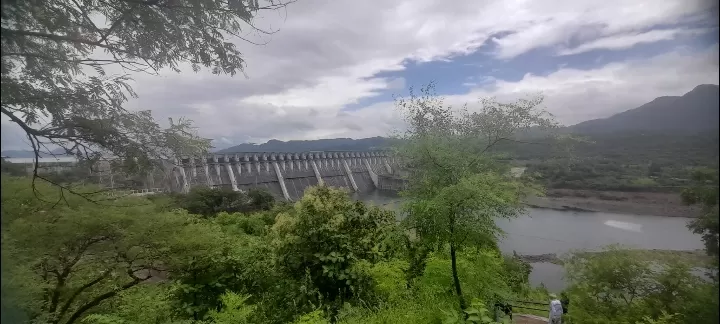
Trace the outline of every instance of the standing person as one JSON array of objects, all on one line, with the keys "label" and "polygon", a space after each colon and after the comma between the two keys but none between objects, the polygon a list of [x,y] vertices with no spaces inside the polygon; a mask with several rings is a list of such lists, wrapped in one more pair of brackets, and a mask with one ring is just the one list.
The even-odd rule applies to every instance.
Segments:
[{"label": "standing person", "polygon": [[550,299],[551,299],[550,303],[549,324],[561,324],[562,320],[563,311],[563,307],[561,303],[555,294],[550,294]]}]

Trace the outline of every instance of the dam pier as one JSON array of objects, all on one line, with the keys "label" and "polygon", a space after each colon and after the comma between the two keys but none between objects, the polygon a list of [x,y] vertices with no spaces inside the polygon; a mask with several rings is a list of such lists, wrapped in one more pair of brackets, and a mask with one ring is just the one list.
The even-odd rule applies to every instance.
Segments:
[{"label": "dam pier", "polygon": [[287,153],[249,153],[215,154],[199,157],[183,157],[174,161],[173,173],[174,183],[171,190],[187,193],[191,188],[199,186],[229,188],[233,190],[244,191],[253,188],[265,189],[278,198],[292,201],[301,198],[306,188],[316,185],[323,184],[331,187],[344,188],[352,192],[369,192],[377,189],[398,191],[404,188],[406,182],[400,178],[399,164],[395,158],[383,151],[337,152],[317,152]]}]

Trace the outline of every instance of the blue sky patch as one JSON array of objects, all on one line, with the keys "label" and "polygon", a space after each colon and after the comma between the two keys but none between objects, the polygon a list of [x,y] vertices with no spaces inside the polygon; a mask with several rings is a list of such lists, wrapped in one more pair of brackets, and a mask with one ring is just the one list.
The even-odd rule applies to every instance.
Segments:
[{"label": "blue sky patch", "polygon": [[[545,76],[563,68],[587,70],[601,67],[610,63],[631,60],[641,60],[682,47],[695,51],[704,50],[716,43],[718,30],[714,29],[703,33],[689,36],[680,36],[675,39],[635,45],[631,48],[619,50],[599,49],[572,55],[557,55],[557,48],[542,48],[534,49],[508,60],[496,59],[492,55],[495,49],[494,43],[489,41],[472,54],[453,57],[449,60],[418,63],[413,61],[407,62],[405,70],[382,73],[375,76],[389,79],[404,78],[406,87],[412,86],[417,89],[431,81],[435,81],[437,93],[443,95],[457,95],[467,93],[468,88],[491,85],[491,80],[496,79],[512,82],[521,80],[526,74]],[[357,103],[345,106],[343,110],[352,111],[376,103],[392,100],[393,95],[406,95],[408,91],[401,89],[392,89],[384,91],[373,97],[364,98]],[[580,43],[572,38],[568,42],[571,48]],[[509,34],[503,33],[499,37]]]}]

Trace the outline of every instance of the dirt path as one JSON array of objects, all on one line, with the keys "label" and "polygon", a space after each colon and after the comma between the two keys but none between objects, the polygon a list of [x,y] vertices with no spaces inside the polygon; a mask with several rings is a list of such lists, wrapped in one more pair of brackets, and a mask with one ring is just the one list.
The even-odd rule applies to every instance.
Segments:
[{"label": "dirt path", "polygon": [[514,315],[513,316],[513,322],[516,324],[547,324],[548,320],[547,318],[532,315],[516,314]]}]

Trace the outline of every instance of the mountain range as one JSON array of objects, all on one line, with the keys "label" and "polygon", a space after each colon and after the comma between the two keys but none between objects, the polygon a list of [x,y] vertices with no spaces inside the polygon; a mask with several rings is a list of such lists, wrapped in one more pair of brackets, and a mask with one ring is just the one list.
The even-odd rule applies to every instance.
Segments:
[{"label": "mountain range", "polygon": [[[609,117],[582,122],[562,129],[561,132],[587,135],[609,135],[627,133],[649,133],[685,135],[689,135],[711,131],[717,131],[719,127],[720,85],[703,84],[696,87],[689,92],[681,96],[667,96],[659,97],[639,107],[616,114]],[[262,144],[256,144],[246,143],[217,151],[217,153],[266,152],[339,151],[359,151],[377,149],[389,146],[390,139],[383,137],[373,137],[361,139],[341,138],[302,141],[298,140],[286,141],[272,140]],[[33,157],[32,151],[2,151],[0,154],[5,157]]]},{"label": "mountain range", "polygon": [[[595,119],[562,128],[560,132],[586,135],[617,135],[631,133],[653,133],[667,135],[689,135],[719,130],[720,85],[703,84],[696,87],[689,92],[681,96],[665,96],[657,98],[639,107],[616,114],[606,118]],[[391,139],[381,137],[358,139],[343,138],[301,141],[284,141],[272,140],[263,144],[243,144],[217,151],[219,153],[264,152],[338,151],[345,150],[369,150],[376,148],[386,147]]]},{"label": "mountain range", "polygon": [[667,96],[659,97],[639,107],[613,115],[607,118],[590,120],[568,127],[567,130],[572,133],[589,135],[596,134],[606,134],[631,131],[639,132],[689,134],[718,129],[719,121],[720,89],[718,85],[703,84],[698,86],[682,96]]}]

